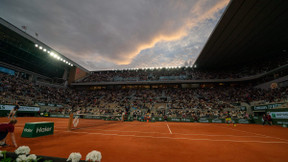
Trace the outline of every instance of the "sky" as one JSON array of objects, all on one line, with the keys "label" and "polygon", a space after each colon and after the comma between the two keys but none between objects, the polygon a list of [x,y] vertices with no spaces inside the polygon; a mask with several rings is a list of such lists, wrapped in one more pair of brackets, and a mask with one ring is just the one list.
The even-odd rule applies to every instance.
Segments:
[{"label": "sky", "polygon": [[61,54],[90,71],[121,69],[161,67],[189,66],[193,65],[228,4],[230,0],[81,0],[51,0],[47,1],[41,0],[0,0],[0,17],[21,29],[21,26],[27,26],[26,32],[35,38],[38,33],[37,39],[46,44]]}]

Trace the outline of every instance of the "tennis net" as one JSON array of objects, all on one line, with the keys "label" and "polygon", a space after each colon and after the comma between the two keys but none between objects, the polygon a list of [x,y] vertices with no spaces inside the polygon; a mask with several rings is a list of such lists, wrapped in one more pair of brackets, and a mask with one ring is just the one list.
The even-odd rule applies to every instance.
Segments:
[{"label": "tennis net", "polygon": [[101,115],[83,114],[73,114],[75,115],[70,115],[68,127],[69,130],[73,130],[77,129],[98,127],[107,125],[116,123],[120,121],[121,121],[121,115]]}]

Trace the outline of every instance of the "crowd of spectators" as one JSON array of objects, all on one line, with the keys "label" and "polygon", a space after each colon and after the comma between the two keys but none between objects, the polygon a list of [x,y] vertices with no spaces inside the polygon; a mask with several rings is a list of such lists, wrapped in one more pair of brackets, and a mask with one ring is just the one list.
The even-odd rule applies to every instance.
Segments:
[{"label": "crowd of spectators", "polygon": [[233,119],[249,119],[249,115],[246,111],[242,110],[234,110],[230,111],[226,110],[226,111],[214,109],[202,110],[204,109],[183,109],[185,110],[179,109],[168,109],[167,111],[163,110],[157,110],[157,113],[156,111],[155,116],[162,117],[167,116],[167,118],[194,118],[192,119],[197,120],[200,118],[215,118],[222,119],[226,118],[228,113],[230,114]]},{"label": "crowd of spectators", "polygon": [[[243,102],[248,103],[259,101],[265,103],[280,102],[287,101],[288,97],[288,93],[287,88],[280,88],[269,90],[257,89],[249,87],[222,87],[222,86],[211,88],[190,88],[185,89],[181,88],[153,89],[113,89],[97,90],[97,91],[69,88],[63,88],[46,86],[42,86],[32,82],[20,76],[14,76],[2,73],[0,73],[0,92],[1,104],[11,104],[16,101],[21,102],[22,105],[31,106],[36,106],[42,103],[60,105],[62,106],[49,111],[53,112],[66,113],[73,107],[87,113],[98,115],[107,114],[118,115],[125,111],[135,116],[143,115],[148,111],[157,116],[161,115],[164,107],[165,111],[165,114],[169,116],[192,116],[196,114],[200,117],[209,115],[222,117],[228,109],[236,110],[237,106],[233,103],[239,103]],[[236,116],[238,116],[240,112],[243,118],[243,112],[237,111]]]},{"label": "crowd of spectators", "polygon": [[79,83],[84,82],[109,82],[132,81],[153,81],[176,80],[196,80],[219,79],[234,79],[252,76],[265,73],[279,67],[287,65],[288,59],[286,55],[282,55],[277,57],[272,60],[270,60],[255,62],[251,65],[243,66],[240,68],[235,68],[231,70],[223,71],[210,71],[200,70],[196,68],[188,67],[164,68],[140,69],[127,70],[127,69],[123,70],[103,71],[95,71],[90,75],[83,79],[78,80]]},{"label": "crowd of spectators", "polygon": [[176,80],[196,80],[219,79],[234,79],[252,76],[259,74],[261,74],[282,66],[287,65],[287,60],[288,60],[287,56],[280,56],[276,60],[259,62],[249,66],[245,66],[241,68],[235,69],[232,71],[212,71],[214,72],[208,71],[199,70],[196,68],[189,67],[167,68],[145,69],[127,70],[101,71],[96,71],[87,77],[83,79],[76,81],[80,83],[83,82],[110,82],[133,81],[153,81]]}]

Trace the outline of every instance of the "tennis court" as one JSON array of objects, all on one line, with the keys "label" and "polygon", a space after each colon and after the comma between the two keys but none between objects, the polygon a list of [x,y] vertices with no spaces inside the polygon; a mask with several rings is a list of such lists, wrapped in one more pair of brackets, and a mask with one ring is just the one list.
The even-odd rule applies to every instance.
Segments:
[{"label": "tennis court", "polygon": [[[127,161],[146,161],[158,161],[220,161],[288,161],[288,129],[277,126],[266,126],[250,124],[239,124],[235,127],[232,125],[208,123],[191,123],[169,122],[137,122],[139,121],[129,122],[111,121],[80,119],[79,128],[68,132],[67,128],[69,119],[59,118],[18,117],[15,132],[18,146],[26,145],[30,147],[33,154],[40,155],[67,158],[71,152],[81,152],[83,161],[88,153],[93,150],[97,150],[102,152],[102,162]],[[38,122],[40,121],[53,121],[55,125],[54,130],[54,135],[45,136],[34,138],[26,138],[20,137],[26,122]],[[6,147],[5,150],[10,151],[15,151],[14,147]],[[0,122],[8,122],[8,118],[0,118]],[[80,127],[82,123],[88,123],[91,125]],[[7,137],[7,143],[11,144],[10,137]]]}]

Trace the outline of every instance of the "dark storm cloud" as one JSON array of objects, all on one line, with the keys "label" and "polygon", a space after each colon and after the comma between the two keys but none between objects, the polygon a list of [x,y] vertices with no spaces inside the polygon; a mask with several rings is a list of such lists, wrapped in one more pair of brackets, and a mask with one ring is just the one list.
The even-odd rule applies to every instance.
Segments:
[{"label": "dark storm cloud", "polygon": [[168,1],[170,0],[87,0],[83,1],[75,0],[60,0],[62,1],[51,0],[47,1],[33,0],[22,1],[0,0],[0,16],[18,27],[24,25],[28,26],[27,32],[33,35],[36,31],[39,35],[39,39],[66,56],[88,68],[93,69],[93,63],[101,65],[104,61],[105,66],[124,64],[128,64],[144,49],[153,47],[158,42],[179,39],[187,34],[187,30],[198,22],[207,17],[211,17],[215,11],[224,7],[228,0],[219,1],[187,0]]}]

